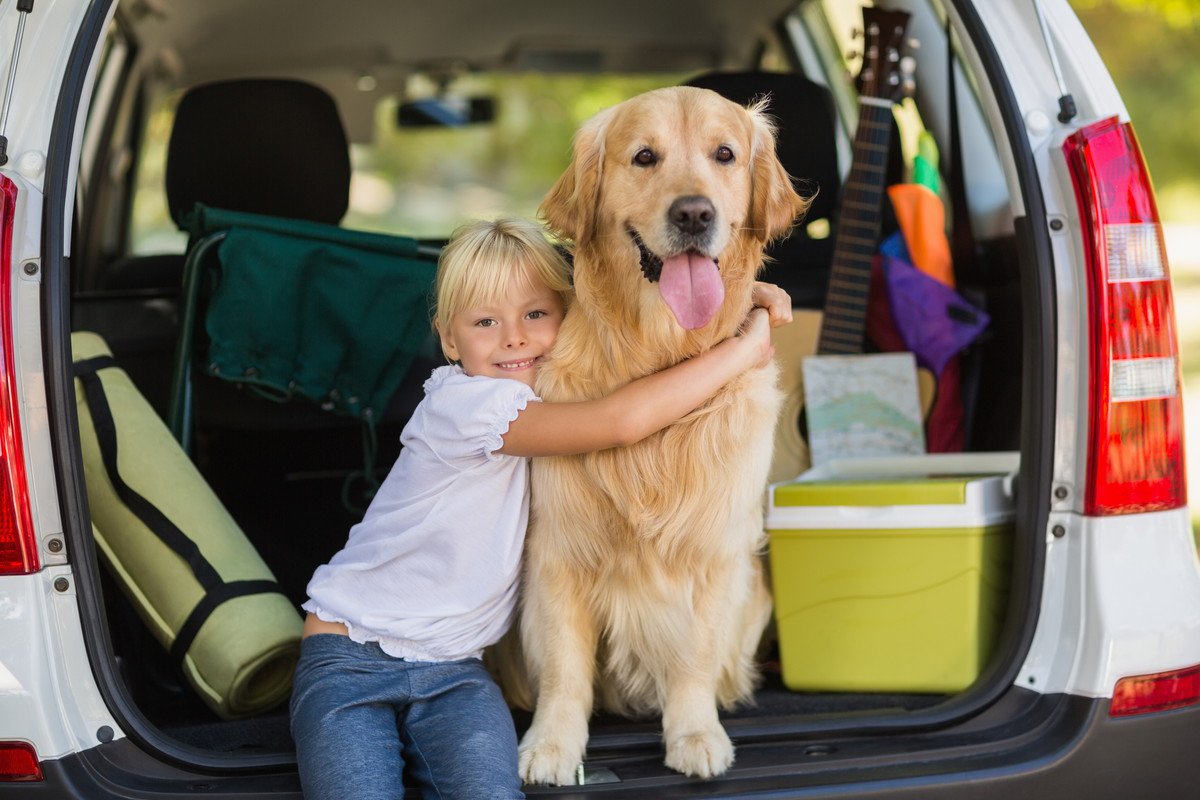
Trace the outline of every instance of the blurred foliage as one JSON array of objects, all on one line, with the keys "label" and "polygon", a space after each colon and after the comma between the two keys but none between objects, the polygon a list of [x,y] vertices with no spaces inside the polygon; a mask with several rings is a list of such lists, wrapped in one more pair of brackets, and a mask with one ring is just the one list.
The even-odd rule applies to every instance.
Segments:
[{"label": "blurred foliage", "polygon": [[498,114],[493,124],[458,128],[397,128],[395,99],[385,100],[378,109],[375,141],[351,147],[354,170],[350,210],[344,224],[356,228],[407,233],[420,237],[443,237],[464,220],[510,214],[533,217],[540,202],[569,161],[572,136],[582,122],[600,110],[646,90],[680,82],[682,75],[569,75],[558,73],[493,73],[459,79],[454,85],[454,94],[493,96]]},{"label": "blurred foliage", "polygon": [[1187,27],[1195,24],[1200,17],[1200,0],[1070,0],[1077,12],[1089,11],[1114,6],[1126,11],[1141,12],[1149,12],[1157,15],[1166,23],[1174,27]]},{"label": "blurred foliage", "polygon": [[1111,73],[1129,111],[1154,180],[1164,219],[1179,221],[1200,219],[1200,152],[1194,132],[1200,128],[1200,63],[1195,54],[1200,51],[1200,0],[1070,0]]},{"label": "blurred foliage", "polygon": [[130,225],[130,243],[132,254],[142,254],[164,252],[183,252],[186,246],[187,236],[176,228],[169,215],[165,190],[165,158],[174,116],[174,112],[182,93],[174,92],[160,100],[149,116],[136,171],[136,187],[133,195]]},{"label": "blurred foliage", "polygon": [[[598,111],[646,90],[679,83],[687,76],[675,74],[622,74],[496,73],[462,77],[452,85],[456,96],[489,95],[495,99],[496,119],[492,124],[454,128],[401,128],[396,125],[397,99],[384,97],[378,105],[373,141],[351,145],[352,175],[349,210],[342,223],[347,227],[437,239],[445,237],[465,220],[510,215],[535,216],[541,200],[569,162],[572,136],[581,123]],[[178,98],[178,94],[165,98],[152,113],[139,164],[131,230],[131,245],[134,253],[182,251],[187,241],[168,218],[164,186],[166,146]]]}]

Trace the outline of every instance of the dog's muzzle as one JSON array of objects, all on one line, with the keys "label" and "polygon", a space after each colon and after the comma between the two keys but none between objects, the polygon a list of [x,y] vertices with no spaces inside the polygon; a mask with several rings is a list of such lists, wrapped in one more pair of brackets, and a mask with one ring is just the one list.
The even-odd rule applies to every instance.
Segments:
[{"label": "dog's muzzle", "polygon": [[[654,253],[646,246],[639,233],[634,228],[628,228],[628,234],[638,250],[640,267],[646,279],[653,283],[660,281],[663,264],[663,259]],[[713,257],[713,261],[719,268],[719,259]]]}]

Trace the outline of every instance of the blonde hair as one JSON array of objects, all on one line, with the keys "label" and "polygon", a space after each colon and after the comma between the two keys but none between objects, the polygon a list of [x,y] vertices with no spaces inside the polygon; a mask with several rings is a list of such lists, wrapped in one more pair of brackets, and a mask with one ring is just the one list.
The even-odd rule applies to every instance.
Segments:
[{"label": "blonde hair", "polygon": [[532,284],[539,282],[559,294],[565,310],[572,295],[568,264],[546,237],[543,227],[531,221],[512,218],[470,222],[455,230],[440,256],[436,275],[434,308],[431,316],[436,329],[446,331],[453,317],[467,308],[495,303],[507,297],[516,279]]}]

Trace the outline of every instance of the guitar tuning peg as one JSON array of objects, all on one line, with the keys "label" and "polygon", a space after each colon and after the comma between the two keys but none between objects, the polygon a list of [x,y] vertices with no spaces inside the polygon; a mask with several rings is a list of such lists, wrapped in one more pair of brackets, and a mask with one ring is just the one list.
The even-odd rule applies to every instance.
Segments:
[{"label": "guitar tuning peg", "polygon": [[911,77],[906,77],[902,83],[901,89],[905,97],[912,97],[915,93],[915,80]]},{"label": "guitar tuning peg", "polygon": [[921,43],[919,39],[914,37],[907,39],[906,44],[909,50],[919,50],[921,47]]},{"label": "guitar tuning peg", "polygon": [[916,60],[911,56],[906,56],[900,59],[899,68],[902,73],[910,78],[915,74],[916,64]]}]

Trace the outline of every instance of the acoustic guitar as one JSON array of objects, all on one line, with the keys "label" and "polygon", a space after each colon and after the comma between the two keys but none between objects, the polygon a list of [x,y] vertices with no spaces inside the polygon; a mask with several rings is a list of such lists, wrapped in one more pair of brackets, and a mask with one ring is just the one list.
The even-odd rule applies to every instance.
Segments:
[{"label": "acoustic guitar", "polygon": [[[776,330],[773,341],[781,370],[781,385],[785,387],[785,398],[777,431],[770,481],[774,482],[794,477],[810,466],[808,447],[800,432],[804,405],[802,362],[810,355],[855,355],[863,353],[867,307],[873,260],[878,250],[881,215],[893,123],[892,106],[912,90],[912,80],[901,52],[909,15],[905,12],[863,7],[863,62],[857,79],[859,90],[859,118],[853,143],[851,168],[845,184],[837,221],[829,282],[824,311],[797,310],[792,324]],[[927,414],[935,392],[934,376],[926,370],[917,371],[922,415]]]}]

